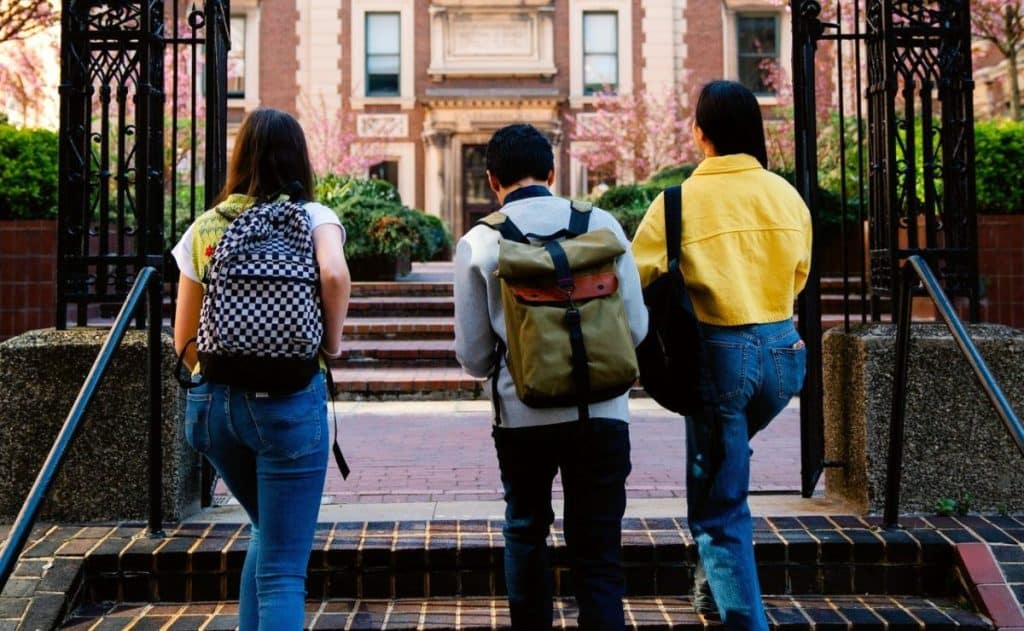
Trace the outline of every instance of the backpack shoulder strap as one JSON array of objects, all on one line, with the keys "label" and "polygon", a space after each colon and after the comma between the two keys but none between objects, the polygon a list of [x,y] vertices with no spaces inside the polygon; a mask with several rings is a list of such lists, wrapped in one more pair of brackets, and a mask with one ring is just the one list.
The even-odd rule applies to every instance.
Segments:
[{"label": "backpack shoulder strap", "polygon": [[568,231],[576,236],[584,234],[588,231],[589,221],[593,207],[592,203],[584,201],[570,200],[571,208],[570,222],[568,227]]},{"label": "backpack shoulder strap", "polygon": [[669,270],[678,269],[681,251],[682,210],[681,195],[681,188],[678,184],[664,189],[664,211],[666,242],[666,251]]},{"label": "backpack shoulder strap", "polygon": [[476,221],[477,225],[483,225],[499,232],[504,239],[521,243],[529,243],[527,238],[505,213],[500,211],[496,211]]}]

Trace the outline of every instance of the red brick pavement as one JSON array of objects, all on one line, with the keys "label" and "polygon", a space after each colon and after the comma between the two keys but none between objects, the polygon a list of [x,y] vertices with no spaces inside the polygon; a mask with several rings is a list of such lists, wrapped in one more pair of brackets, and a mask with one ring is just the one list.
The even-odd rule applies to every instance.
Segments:
[{"label": "red brick pavement", "polygon": [[[344,451],[353,471],[348,480],[343,480],[331,462],[325,487],[326,500],[332,503],[361,504],[404,502],[501,500],[501,485],[490,435],[490,412],[485,401],[418,401],[414,402],[341,402],[337,404]],[[630,498],[665,498],[685,496],[684,454],[685,450],[683,420],[655,408],[650,400],[635,400],[631,432],[633,471],[626,484]],[[784,411],[766,430],[754,438],[751,488],[755,491],[791,491],[799,489],[799,410],[794,406]],[[223,495],[227,491],[221,486],[217,492]],[[562,496],[556,485],[555,497]]]}]

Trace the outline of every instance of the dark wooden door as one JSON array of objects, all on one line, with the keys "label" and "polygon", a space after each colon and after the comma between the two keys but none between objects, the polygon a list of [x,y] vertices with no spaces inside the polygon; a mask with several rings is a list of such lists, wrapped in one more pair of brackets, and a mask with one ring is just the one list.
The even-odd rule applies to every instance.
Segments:
[{"label": "dark wooden door", "polygon": [[462,228],[463,234],[472,228],[476,221],[485,216],[497,208],[497,201],[488,184],[486,173],[486,164],[485,157],[486,145],[463,145],[462,150],[462,213],[463,219]]}]

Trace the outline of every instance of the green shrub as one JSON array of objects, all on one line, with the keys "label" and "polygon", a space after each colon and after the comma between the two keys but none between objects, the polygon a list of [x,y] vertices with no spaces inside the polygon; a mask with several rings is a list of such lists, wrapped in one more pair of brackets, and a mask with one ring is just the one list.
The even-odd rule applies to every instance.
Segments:
[{"label": "green shrub", "polygon": [[637,184],[618,185],[608,188],[595,202],[596,206],[607,211],[617,218],[626,234],[631,239],[650,204],[666,187],[679,184],[691,175],[696,165],[682,165],[664,169],[653,176],[649,181]]},{"label": "green shrub", "polygon": [[981,214],[1024,214],[1024,170],[1020,169],[1024,161],[1024,122],[1006,121],[977,122],[975,126],[977,210]]},{"label": "green shrub", "polygon": [[419,261],[429,260],[451,243],[451,236],[440,219],[418,210],[402,206],[397,190],[389,183],[380,179],[369,180],[329,175],[319,179],[316,190],[316,199],[334,210],[345,227],[347,235],[345,250],[347,258],[351,260],[382,256]]},{"label": "green shrub", "polygon": [[645,183],[614,186],[603,193],[595,202],[596,206],[609,212],[620,222],[628,238],[631,238],[644,215],[649,205],[662,189]]},{"label": "green shrub", "polygon": [[329,207],[333,207],[353,197],[358,197],[392,202],[401,205],[402,201],[399,192],[390,182],[380,179],[363,179],[333,174],[328,174],[318,179],[315,188],[315,194],[317,201]]},{"label": "green shrub", "polygon": [[649,185],[659,189],[663,189],[675,185],[680,184],[691,176],[697,165],[687,164],[678,166],[666,168],[652,176],[648,182]]},{"label": "green shrub", "polygon": [[40,129],[21,129],[5,124],[0,124],[0,219],[51,219],[57,217],[58,175],[58,137],[56,133]]}]

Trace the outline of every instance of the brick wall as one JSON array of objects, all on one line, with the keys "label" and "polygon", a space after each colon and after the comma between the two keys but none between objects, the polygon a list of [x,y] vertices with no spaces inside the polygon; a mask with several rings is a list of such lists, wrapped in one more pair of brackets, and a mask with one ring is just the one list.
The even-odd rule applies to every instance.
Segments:
[{"label": "brick wall", "polygon": [[296,100],[298,92],[297,78],[298,62],[296,51],[298,44],[296,28],[298,16],[295,0],[263,0],[260,22],[260,40],[261,44],[260,67],[260,96],[261,105],[280,109],[296,115]]},{"label": "brick wall", "polygon": [[712,80],[722,78],[724,69],[723,62],[724,51],[723,42],[722,8],[721,3],[702,0],[687,1],[685,17],[686,21],[685,41],[688,52],[686,63],[690,84],[696,88]]},{"label": "brick wall", "polygon": [[984,314],[984,321],[1004,324],[1024,329],[1024,215],[978,215],[979,273],[987,282],[987,307]]},{"label": "brick wall", "polygon": [[57,251],[56,240],[56,222],[44,220],[27,220],[23,221],[0,221],[0,341],[9,338],[29,330],[54,326]]}]

